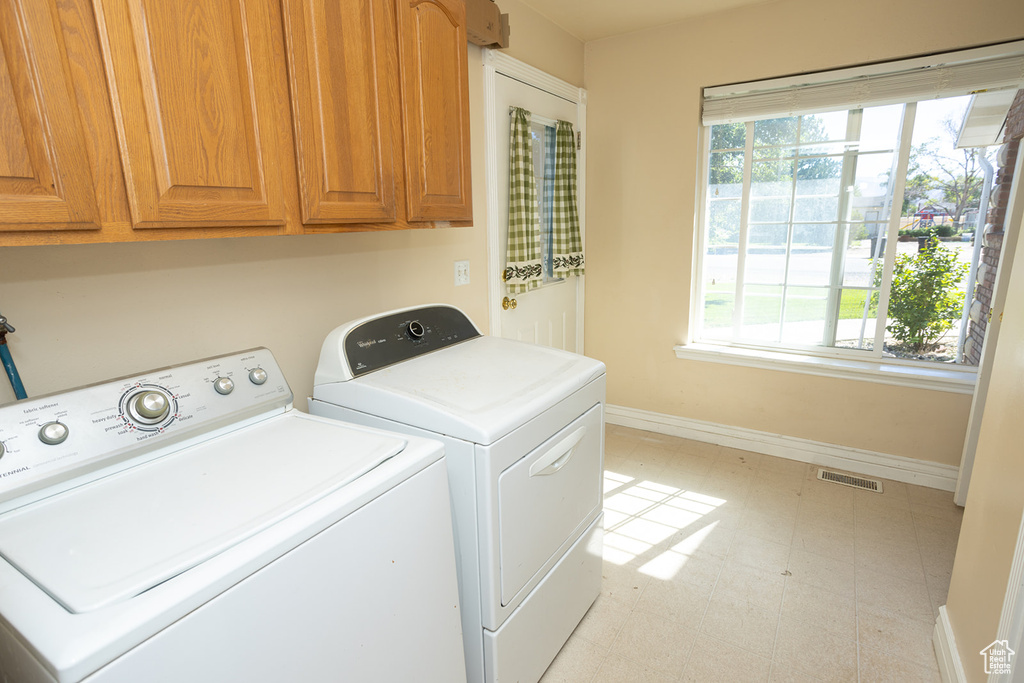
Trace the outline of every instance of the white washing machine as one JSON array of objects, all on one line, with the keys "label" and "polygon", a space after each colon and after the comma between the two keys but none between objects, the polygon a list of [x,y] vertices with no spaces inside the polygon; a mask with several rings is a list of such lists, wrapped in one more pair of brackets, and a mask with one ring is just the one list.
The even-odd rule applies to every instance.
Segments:
[{"label": "white washing machine", "polygon": [[465,675],[447,478],[441,443],[308,416],[291,408],[292,394],[269,350],[256,349],[0,406],[0,680],[23,683],[87,681],[94,683],[266,681],[460,681]]},{"label": "white washing machine", "polygon": [[445,444],[452,497],[468,677],[472,681],[523,683],[538,680],[600,592],[601,574],[605,367],[598,361],[564,351],[482,335],[464,313],[451,306],[435,305],[396,311],[348,323],[330,333],[322,348],[309,410],[314,414],[440,440]]}]

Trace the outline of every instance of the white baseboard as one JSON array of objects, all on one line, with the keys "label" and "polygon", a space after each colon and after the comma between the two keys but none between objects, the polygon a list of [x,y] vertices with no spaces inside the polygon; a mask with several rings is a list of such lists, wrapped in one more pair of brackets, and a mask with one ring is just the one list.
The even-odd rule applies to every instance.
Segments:
[{"label": "white baseboard", "polygon": [[956,645],[954,636],[945,606],[941,606],[933,634],[933,644],[941,678],[944,683],[966,683],[966,675]]},{"label": "white baseboard", "polygon": [[899,456],[765,432],[612,405],[607,405],[605,415],[608,423],[630,427],[799,461],[844,470],[852,473],[883,478],[953,492],[955,488],[958,474],[958,467]]}]

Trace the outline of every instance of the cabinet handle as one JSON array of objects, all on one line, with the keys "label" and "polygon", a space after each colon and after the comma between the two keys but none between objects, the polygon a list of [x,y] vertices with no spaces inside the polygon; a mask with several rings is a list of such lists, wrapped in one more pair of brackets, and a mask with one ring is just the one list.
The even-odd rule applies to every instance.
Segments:
[{"label": "cabinet handle", "polygon": [[561,469],[570,459],[574,453],[577,446],[586,433],[586,427],[582,426],[574,432],[551,448],[547,453],[532,464],[529,471],[530,476],[544,476],[553,474]]}]

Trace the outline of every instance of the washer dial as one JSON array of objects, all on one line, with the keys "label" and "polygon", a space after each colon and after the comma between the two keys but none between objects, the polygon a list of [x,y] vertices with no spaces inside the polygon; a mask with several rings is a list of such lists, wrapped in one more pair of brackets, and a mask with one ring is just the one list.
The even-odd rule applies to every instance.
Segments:
[{"label": "washer dial", "polygon": [[157,424],[165,420],[171,413],[172,398],[164,389],[154,388],[152,389],[144,389],[133,394],[127,399],[127,412],[130,419],[138,424],[148,426]]},{"label": "washer dial", "polygon": [[69,428],[64,424],[58,421],[52,421],[43,424],[39,430],[38,435],[41,442],[48,445],[56,445],[65,441],[69,434]]}]

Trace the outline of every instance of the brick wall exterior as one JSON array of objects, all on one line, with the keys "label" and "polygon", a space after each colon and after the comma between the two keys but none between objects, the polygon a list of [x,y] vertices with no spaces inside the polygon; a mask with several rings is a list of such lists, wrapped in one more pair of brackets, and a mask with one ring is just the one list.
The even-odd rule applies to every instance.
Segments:
[{"label": "brick wall exterior", "polygon": [[1018,143],[1024,136],[1024,90],[1020,90],[1010,108],[1004,130],[1003,144],[998,153],[998,161],[983,238],[981,257],[976,278],[975,301],[971,309],[963,362],[970,365],[979,365],[983,342],[988,323],[997,268],[1002,247],[1005,228],[1004,224],[1018,151]]}]

